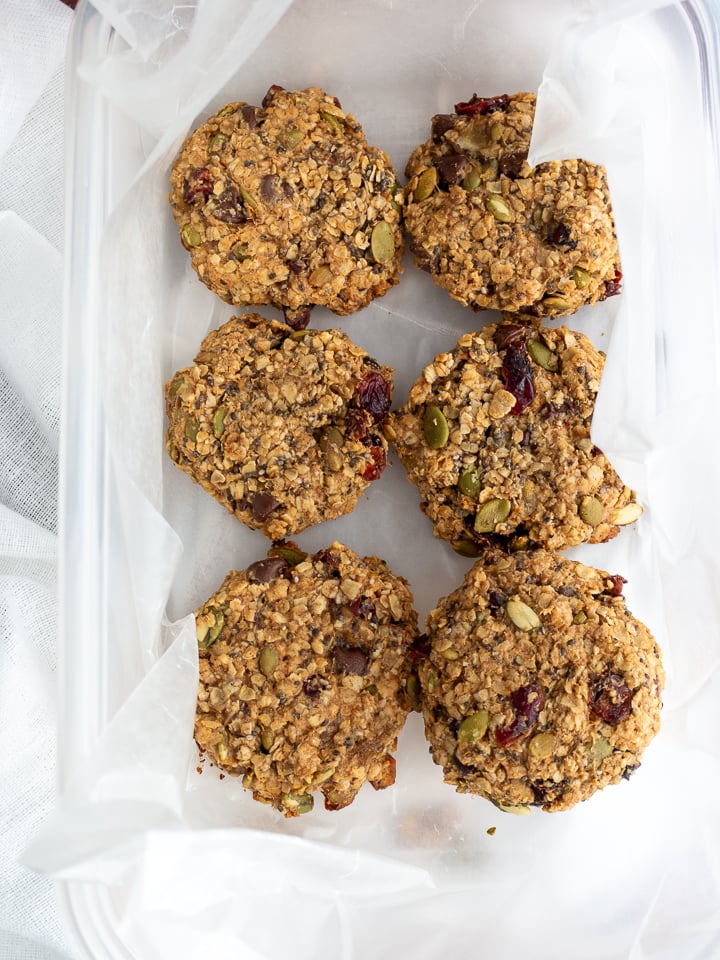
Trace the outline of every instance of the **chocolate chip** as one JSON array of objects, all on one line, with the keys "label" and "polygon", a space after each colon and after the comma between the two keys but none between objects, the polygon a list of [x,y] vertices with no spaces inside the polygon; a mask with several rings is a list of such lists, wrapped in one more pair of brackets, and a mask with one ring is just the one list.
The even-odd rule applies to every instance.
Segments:
[{"label": "chocolate chip", "polygon": [[432,138],[434,142],[439,142],[446,132],[454,128],[457,117],[452,114],[439,114],[432,117],[431,130]]},{"label": "chocolate chip", "polygon": [[270,494],[266,493],[257,493],[253,499],[252,504],[252,511],[253,519],[257,522],[262,522],[282,504]]},{"label": "chocolate chip", "polygon": [[247,575],[251,579],[261,583],[266,583],[275,579],[288,565],[286,561],[279,557],[271,557],[266,559],[257,561],[248,566],[247,571]]},{"label": "chocolate chip", "polygon": [[334,661],[337,668],[351,674],[360,675],[367,673],[368,658],[365,652],[361,649],[357,647],[344,647],[336,646],[333,651]]},{"label": "chocolate chip", "polygon": [[471,162],[464,154],[450,154],[437,161],[435,165],[437,168],[443,181],[449,185],[459,183],[466,175],[470,170],[472,166]]}]

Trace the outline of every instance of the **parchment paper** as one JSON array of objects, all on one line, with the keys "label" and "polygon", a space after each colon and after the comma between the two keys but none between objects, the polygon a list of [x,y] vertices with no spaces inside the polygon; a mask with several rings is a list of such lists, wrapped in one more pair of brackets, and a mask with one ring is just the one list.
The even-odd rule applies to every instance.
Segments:
[{"label": "parchment paper", "polygon": [[[116,503],[107,558],[113,616],[108,655],[113,716],[93,752],[79,763],[54,819],[26,855],[27,862],[54,876],[109,884],[120,935],[137,956],[175,959],[213,956],[314,958],[484,956],[496,958],[698,958],[719,941],[720,847],[716,814],[720,775],[717,739],[710,735],[720,660],[718,449],[713,441],[718,385],[716,188],[706,144],[699,69],[692,31],[676,7],[659,2],[508,2],[448,0],[441,5],[402,0],[251,2],[197,0],[181,7],[162,1],[104,0],[97,5],[120,34],[109,56],[81,63],[80,75],[104,93],[141,140],[147,158],[141,169],[123,171],[130,188],[116,199],[102,240],[103,323],[107,337],[101,401],[107,428]],[[202,337],[234,312],[196,281],[167,206],[169,165],[191,127],[231,98],[258,102],[271,82],[292,88],[316,84],[334,93],[401,170],[413,147],[427,137],[430,116],[473,94],[540,91],[530,161],[579,155],[607,165],[625,275],[623,294],[563,321],[590,336],[608,355],[592,435],[646,507],[641,521],[610,543],[574,550],[569,555],[627,578],[628,605],[651,627],[663,648],[668,676],[662,730],[632,782],[612,787],[568,813],[510,817],[483,800],[455,795],[429,757],[419,716],[412,715],[399,742],[397,784],[378,794],[366,786],[352,806],[332,815],[321,809],[292,821],[252,801],[238,782],[199,765],[191,734],[198,671],[192,613],[228,572],[264,555],[266,545],[175,469],[164,452],[162,383],[193,357]],[[399,463],[393,463],[350,516],[309,530],[296,539],[310,551],[339,538],[361,553],[376,553],[410,581],[422,621],[438,598],[456,587],[469,564],[435,539]],[[407,258],[401,285],[359,314],[342,320],[316,309],[313,326],[338,326],[370,352],[396,368],[396,403],[432,356],[495,316],[460,308]]]}]

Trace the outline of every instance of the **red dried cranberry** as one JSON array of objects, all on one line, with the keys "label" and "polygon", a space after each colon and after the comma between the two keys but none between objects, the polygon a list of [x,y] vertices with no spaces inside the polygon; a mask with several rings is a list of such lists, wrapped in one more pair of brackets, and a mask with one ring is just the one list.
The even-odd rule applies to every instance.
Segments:
[{"label": "red dried cranberry", "polygon": [[336,668],[350,674],[358,675],[362,675],[367,672],[368,662],[368,656],[363,650],[357,647],[344,647],[336,646],[333,651],[333,657]]},{"label": "red dried cranberry", "polygon": [[496,329],[493,338],[494,343],[499,350],[504,349],[513,342],[520,341],[524,342],[528,334],[529,328],[518,324],[506,323],[501,323]]},{"label": "red dried cranberry", "polygon": [[427,658],[430,652],[431,646],[429,639],[426,634],[421,634],[413,641],[408,651],[408,658],[411,660],[418,660]]},{"label": "red dried cranberry", "polygon": [[567,225],[561,222],[551,221],[547,229],[547,240],[550,244],[568,249],[574,249],[577,245],[576,241],[571,240],[570,230]]},{"label": "red dried cranberry", "polygon": [[392,402],[391,397],[390,385],[380,372],[372,370],[363,376],[357,385],[357,403],[360,408],[366,411],[371,415],[373,422],[379,422],[385,417],[389,410]]},{"label": "red dried cranberry", "polygon": [[622,273],[620,270],[616,270],[613,280],[605,281],[604,294],[602,299],[606,299],[612,296],[618,295],[621,291]]},{"label": "red dried cranberry", "polygon": [[375,605],[369,600],[362,598],[358,598],[350,603],[348,606],[353,615],[364,619],[371,620],[375,617]]},{"label": "red dried cranberry", "polygon": [[632,703],[633,693],[619,674],[608,672],[592,686],[589,703],[591,711],[602,720],[612,725],[617,725],[628,717],[632,711]]},{"label": "red dried cranberry", "polygon": [[308,326],[311,316],[313,305],[306,305],[298,308],[283,307],[284,320],[286,324],[296,331],[305,329]]},{"label": "red dried cranberry", "polygon": [[534,383],[532,369],[527,351],[524,342],[515,340],[510,343],[506,349],[502,367],[505,388],[515,397],[516,402],[510,412],[513,416],[520,414],[532,401],[534,397]]},{"label": "red dried cranberry", "polygon": [[506,110],[509,105],[510,100],[508,95],[503,95],[487,98],[480,98],[474,92],[471,98],[468,102],[461,102],[454,105],[455,112],[459,114],[476,115],[483,115],[500,110]]},{"label": "red dried cranberry", "polygon": [[381,445],[371,446],[370,453],[373,461],[366,467],[361,477],[367,481],[373,481],[379,479],[385,469],[387,462],[386,454],[384,449]]},{"label": "red dried cranberry", "polygon": [[321,549],[314,554],[312,559],[324,564],[332,569],[337,569],[339,566],[339,558],[327,549]]},{"label": "red dried cranberry", "polygon": [[510,702],[515,712],[515,716],[508,727],[496,729],[495,734],[496,741],[499,745],[504,746],[514,742],[526,735],[536,724],[545,702],[544,692],[538,684],[533,683],[522,687],[512,693],[510,697]]},{"label": "red dried cranberry", "polygon": [[189,174],[185,182],[183,196],[185,203],[194,203],[199,196],[204,203],[213,192],[214,181],[208,169],[204,167],[202,168],[197,168]]},{"label": "red dried cranberry", "polygon": [[367,444],[369,441],[369,429],[373,422],[371,416],[366,411],[351,407],[347,410],[347,435],[356,441]]},{"label": "red dried cranberry", "polygon": [[621,596],[623,591],[623,586],[628,580],[620,575],[610,575],[609,579],[611,582],[610,588],[604,592],[611,596]]}]

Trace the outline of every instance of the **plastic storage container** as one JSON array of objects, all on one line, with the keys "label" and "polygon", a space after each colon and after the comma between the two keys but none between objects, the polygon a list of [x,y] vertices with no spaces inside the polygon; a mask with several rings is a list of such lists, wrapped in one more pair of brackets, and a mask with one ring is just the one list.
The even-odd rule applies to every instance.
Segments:
[{"label": "plastic storage container", "polygon": [[[714,441],[718,391],[718,275],[720,68],[716,3],[472,3],[352,2],[137,4],[116,0],[97,9],[81,2],[72,28],[67,71],[68,216],[61,505],[60,804],[56,815],[28,854],[28,861],[56,877],[69,931],[81,957],[156,960],[225,956],[256,958],[454,957],[692,960],[720,956],[720,846],[716,815],[720,768],[716,737],[720,652],[718,454]],[[663,727],[633,782],[608,789],[569,813],[510,818],[483,800],[455,796],[429,758],[418,716],[412,716],[398,746],[398,784],[378,795],[363,791],[351,809],[288,821],[249,800],[238,784],[197,768],[191,733],[196,669],[191,611],[215,589],[226,571],[264,555],[263,537],[246,531],[168,463],[163,444],[162,382],[190,359],[204,334],[234,313],[197,282],[179,245],[166,199],[168,167],[189,127],[229,99],[257,102],[273,81],[290,88],[317,84],[336,94],[402,172],[409,151],[426,137],[430,116],[471,95],[541,89],[532,160],[577,154],[607,164],[626,279],[623,295],[563,321],[591,336],[609,354],[594,427],[598,441],[647,507],[641,522],[612,542],[570,554],[626,576],[629,607],[656,632],[669,670]],[[377,553],[411,581],[421,617],[459,582],[468,564],[434,539],[398,462],[350,516],[298,537],[309,550],[342,538],[361,553]],[[397,370],[396,401],[434,354],[488,319],[454,304],[408,261],[400,285],[359,316],[340,320],[318,310],[312,324],[339,327]]]}]

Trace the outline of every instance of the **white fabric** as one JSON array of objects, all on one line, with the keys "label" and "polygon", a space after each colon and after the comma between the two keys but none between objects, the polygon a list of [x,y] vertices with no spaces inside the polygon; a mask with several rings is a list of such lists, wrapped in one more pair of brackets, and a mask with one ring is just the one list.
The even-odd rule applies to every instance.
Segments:
[{"label": "white fabric", "polygon": [[48,880],[17,864],[17,857],[48,814],[54,804],[55,732],[57,471],[62,293],[63,178],[63,64],[65,44],[72,13],[57,0],[2,0],[0,7],[0,960],[56,960],[73,956],[64,941],[56,898]]}]

